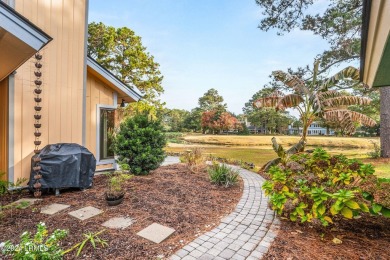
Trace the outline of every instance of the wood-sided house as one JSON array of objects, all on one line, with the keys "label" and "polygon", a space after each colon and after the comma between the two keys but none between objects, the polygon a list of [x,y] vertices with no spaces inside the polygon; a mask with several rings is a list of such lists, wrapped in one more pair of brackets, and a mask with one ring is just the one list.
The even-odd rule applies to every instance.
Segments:
[{"label": "wood-sided house", "polygon": [[360,66],[361,74],[361,81],[368,85],[370,87],[378,87],[380,91],[381,112],[380,117],[380,129],[381,149],[382,157],[390,158],[390,111],[389,107],[390,99],[390,0],[363,0],[363,21],[361,47],[361,62]]},{"label": "wood-sided house", "polygon": [[[61,143],[78,143],[88,148],[95,155],[98,165],[114,165],[113,155],[109,148],[110,132],[115,120],[113,112],[121,102],[136,102],[142,97],[137,90],[126,85],[91,58],[87,54],[88,0],[0,0],[0,172],[5,172],[6,179],[14,183],[18,178],[29,176],[32,157],[36,148],[36,130],[41,133],[39,139],[41,148],[48,144]],[[38,83],[41,92],[38,96],[35,90]],[[35,109],[36,106],[42,107],[38,114]],[[36,120],[36,114],[41,115],[40,119]],[[37,69],[37,64],[42,64],[41,68]],[[38,59],[35,54],[39,52]]]}]

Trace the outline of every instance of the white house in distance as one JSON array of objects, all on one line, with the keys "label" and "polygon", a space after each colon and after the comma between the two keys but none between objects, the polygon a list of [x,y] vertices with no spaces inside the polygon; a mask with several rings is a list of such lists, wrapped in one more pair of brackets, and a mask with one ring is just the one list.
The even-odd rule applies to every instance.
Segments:
[{"label": "white house in distance", "polygon": [[[329,134],[327,134],[327,128],[322,126],[319,122],[314,122],[309,126],[308,131],[308,135],[312,135],[310,136],[317,135],[335,135],[335,131],[333,129],[329,128]],[[289,125],[288,134],[291,135],[301,135],[302,133],[303,128],[301,127],[294,127],[291,125]]]}]

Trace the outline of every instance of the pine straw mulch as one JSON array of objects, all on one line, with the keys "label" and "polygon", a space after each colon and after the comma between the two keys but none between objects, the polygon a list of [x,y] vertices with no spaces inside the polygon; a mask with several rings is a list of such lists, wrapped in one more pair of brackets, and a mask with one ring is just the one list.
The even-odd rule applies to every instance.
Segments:
[{"label": "pine straw mulch", "polygon": [[[327,228],[320,226],[316,226],[291,222],[287,220],[283,220],[278,234],[264,258],[265,259],[286,259],[290,260],[303,259],[343,259],[347,260],[354,259],[390,259],[390,219],[380,216],[373,216],[365,215],[360,218],[351,220],[341,219],[334,225]],[[343,243],[337,244],[332,241],[335,237]],[[264,178],[268,178],[267,173],[259,172]]]},{"label": "pine straw mulch", "polygon": [[[101,259],[156,259],[156,257],[167,257],[198,236],[218,225],[222,217],[232,212],[241,197],[243,186],[242,181],[236,186],[229,188],[215,186],[210,183],[206,172],[192,174],[182,163],[158,168],[147,176],[137,176],[128,181],[126,185],[126,197],[122,204],[112,207],[107,206],[104,197],[107,177],[103,175],[95,176],[93,188],[85,191],[72,191],[62,192],[60,196],[44,195],[43,200],[25,209],[15,209],[4,211],[0,227],[0,241],[9,240],[16,242],[23,231],[29,231],[35,233],[37,223],[41,221],[45,223],[50,232],[56,229],[65,229],[69,231],[69,236],[62,242],[62,247],[67,249],[84,239],[83,235],[87,232],[97,232],[105,228],[100,224],[113,217],[130,217],[135,219],[135,223],[126,229],[122,230],[107,229],[100,237],[108,241],[108,247],[94,249],[89,245],[85,247],[80,258]],[[177,231],[161,244],[156,244],[140,237],[136,233],[155,222],[172,228]],[[81,221],[67,214],[68,213],[86,206],[91,206],[101,209],[103,213],[87,220]],[[72,205],[71,207],[54,215],[50,216],[39,213],[41,208],[52,203],[60,203]],[[23,197],[29,197],[28,192],[20,195],[6,196],[1,197],[0,201],[2,205]],[[75,256],[75,251],[65,257],[72,260]]]},{"label": "pine straw mulch", "polygon": [[[353,220],[343,220],[335,227],[328,230],[311,227],[308,225],[302,225],[286,221],[282,221],[281,229],[264,259],[349,259],[390,259],[390,220],[383,217],[379,217],[363,216],[362,218]],[[335,238],[341,239],[342,243],[338,245],[331,241]]]}]

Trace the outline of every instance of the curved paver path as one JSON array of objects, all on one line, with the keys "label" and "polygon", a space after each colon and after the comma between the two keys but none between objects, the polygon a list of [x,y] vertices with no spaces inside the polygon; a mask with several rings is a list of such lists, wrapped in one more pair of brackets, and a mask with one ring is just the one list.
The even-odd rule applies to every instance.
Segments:
[{"label": "curved paver path", "polygon": [[186,259],[232,259],[236,260],[245,259],[261,259],[267,251],[277,234],[280,223],[276,217],[274,212],[267,207],[268,200],[261,188],[264,181],[262,177],[254,173],[236,166],[230,166],[238,170],[244,182],[244,188],[242,197],[234,211],[229,215],[222,219],[219,226],[199,237],[178,251],[170,257],[171,260]]}]

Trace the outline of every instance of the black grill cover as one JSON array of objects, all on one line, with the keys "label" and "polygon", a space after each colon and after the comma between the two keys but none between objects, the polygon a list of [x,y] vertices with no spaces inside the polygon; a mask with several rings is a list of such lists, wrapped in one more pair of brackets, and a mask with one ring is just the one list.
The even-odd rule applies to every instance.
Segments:
[{"label": "black grill cover", "polygon": [[[33,158],[40,156],[41,160],[39,164],[41,168],[42,179],[39,180],[42,185],[41,189],[54,188],[77,188],[84,189],[92,187],[94,174],[96,167],[96,160],[93,154],[86,148],[80,145],[72,143],[60,143],[58,144],[52,144],[44,147],[39,154],[33,156]],[[35,165],[32,159],[31,166],[31,171],[29,185],[30,190],[33,190],[34,178],[35,173],[32,168]]]}]

